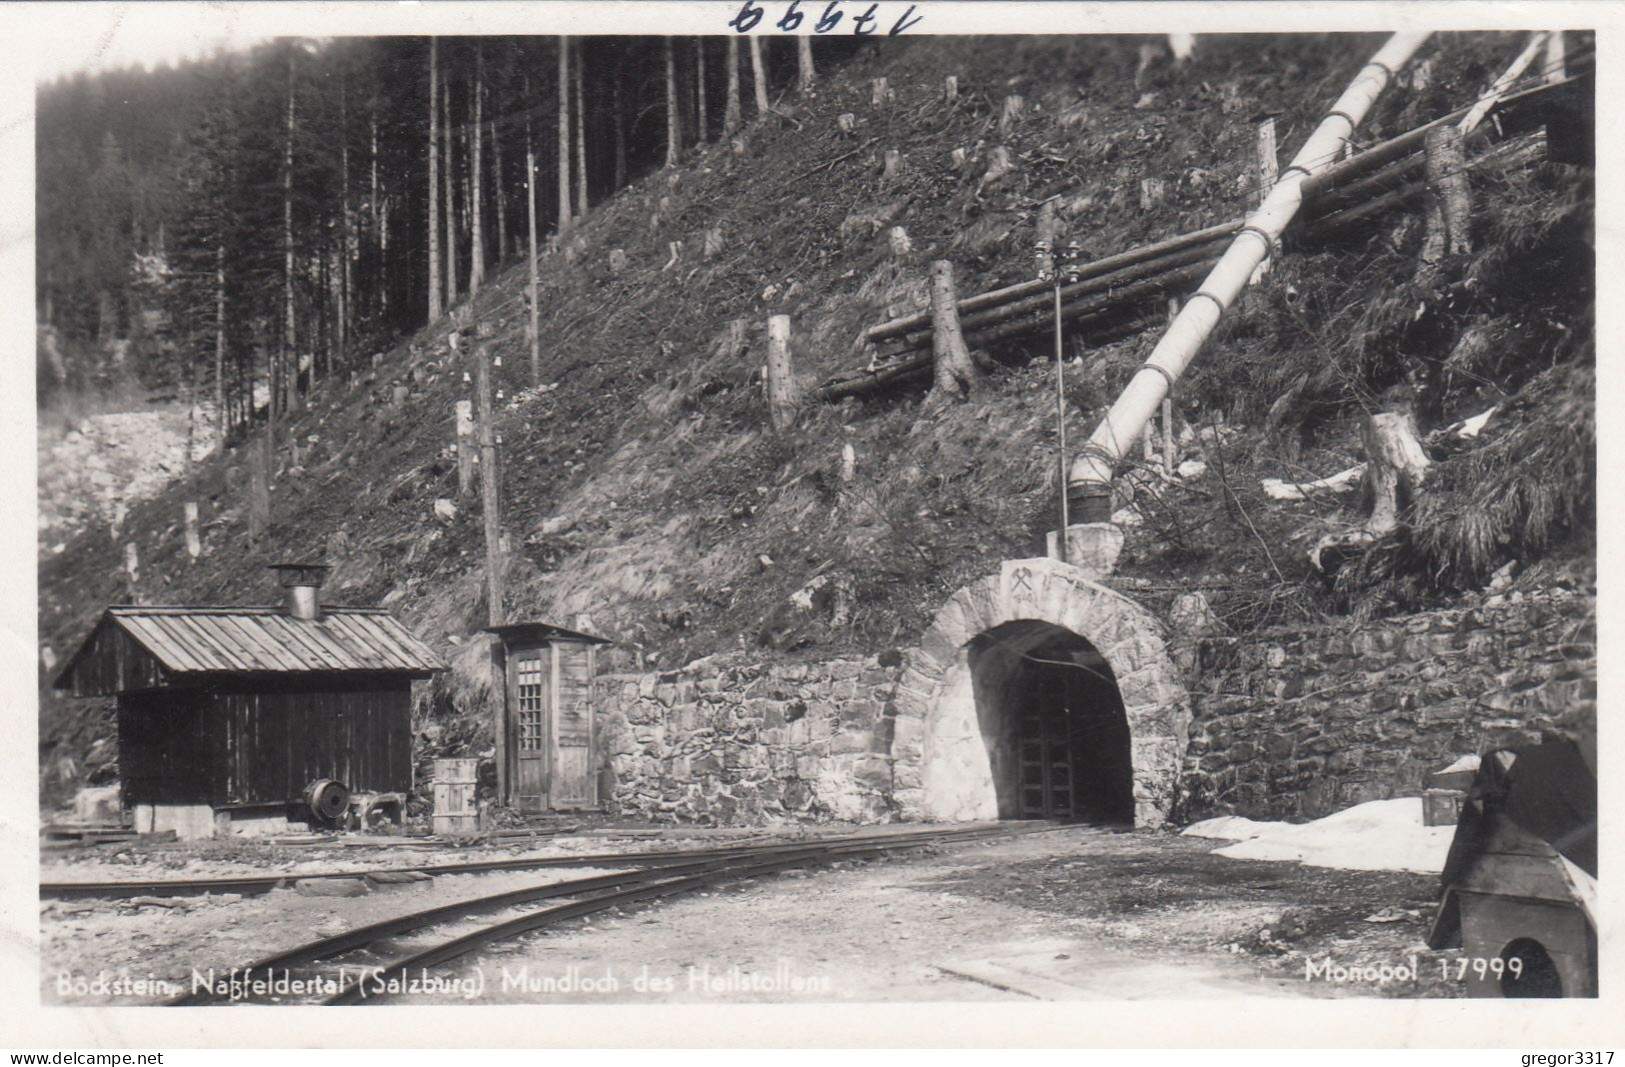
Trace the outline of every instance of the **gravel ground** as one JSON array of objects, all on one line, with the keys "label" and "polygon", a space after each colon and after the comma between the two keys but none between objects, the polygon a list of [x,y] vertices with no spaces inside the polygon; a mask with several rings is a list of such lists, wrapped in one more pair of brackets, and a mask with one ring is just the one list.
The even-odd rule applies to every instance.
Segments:
[{"label": "gravel ground", "polygon": [[[673,900],[595,916],[502,944],[435,972],[448,983],[407,999],[426,1002],[540,1003],[867,1001],[1387,996],[1450,997],[1462,991],[1440,975],[1441,958],[1421,946],[1437,882],[1432,876],[1331,870],[1213,856],[1212,843],[1155,833],[1115,834],[1078,827],[990,843],[954,846],[898,858],[768,876]],[[153,1003],[166,998],[161,989],[97,989],[75,986],[78,978],[156,978],[186,984],[193,969],[228,969],[276,950],[411,911],[526,885],[592,875],[594,871],[572,869],[454,876],[351,898],[308,897],[289,889],[238,900],[203,897],[181,907],[97,902],[44,903],[41,993],[49,1003]],[[1324,963],[1351,969],[1409,964],[1414,956],[1417,973],[1382,981],[1337,981],[1305,972]],[[387,945],[373,961],[416,945]],[[387,865],[423,862],[397,854]]]}]

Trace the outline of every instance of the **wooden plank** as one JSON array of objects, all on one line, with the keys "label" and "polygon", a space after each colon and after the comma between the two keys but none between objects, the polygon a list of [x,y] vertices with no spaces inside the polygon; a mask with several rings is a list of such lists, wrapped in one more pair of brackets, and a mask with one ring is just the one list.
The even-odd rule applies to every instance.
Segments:
[{"label": "wooden plank", "polygon": [[249,661],[240,655],[234,640],[219,624],[218,620],[211,614],[200,613],[192,620],[194,625],[212,638],[221,656],[233,670],[247,670],[252,669]]},{"label": "wooden plank", "polygon": [[195,627],[186,616],[173,616],[165,619],[162,625],[167,633],[175,640],[193,649],[198,662],[203,665],[200,669],[211,671],[230,669],[230,661],[222,655],[215,638]]},{"label": "wooden plank", "polygon": [[199,669],[191,654],[169,638],[153,620],[136,616],[116,615],[119,624],[150,652],[164,662],[166,666],[175,671],[186,671]]},{"label": "wooden plank", "polygon": [[[292,647],[302,651],[307,669],[316,670],[322,669],[343,670],[349,665],[332,651],[330,642],[324,640],[321,635],[312,633],[312,624],[281,616],[265,619],[263,624],[267,632],[282,642],[284,647]],[[317,628],[323,624],[316,623]]]},{"label": "wooden plank", "polygon": [[241,636],[242,647],[247,651],[257,653],[256,660],[261,669],[276,671],[301,669],[300,662],[277,645],[266,633],[258,620],[246,617],[222,616],[222,622]]}]

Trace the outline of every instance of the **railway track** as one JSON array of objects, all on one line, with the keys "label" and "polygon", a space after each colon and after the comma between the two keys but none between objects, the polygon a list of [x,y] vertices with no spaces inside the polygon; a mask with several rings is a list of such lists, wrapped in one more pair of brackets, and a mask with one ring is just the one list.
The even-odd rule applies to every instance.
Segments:
[{"label": "railway track", "polygon": [[[920,848],[967,843],[1059,829],[1055,824],[1028,823],[918,832],[855,835],[821,841],[784,843],[744,848],[689,851],[681,862],[663,861],[633,870],[548,883],[426,909],[311,942],[226,971],[205,972],[206,981],[168,1004],[186,1006],[250,1003],[339,1005],[375,1003],[406,994],[450,989],[432,969],[486,946],[569,920],[792,869],[895,854]],[[616,857],[622,864],[640,859],[633,854]]]},{"label": "railway track", "polygon": [[213,893],[262,894],[298,881],[356,879],[376,874],[424,873],[429,875],[483,873],[522,870],[560,868],[646,866],[670,866],[702,857],[741,855],[758,846],[737,844],[714,848],[511,858],[460,863],[348,869],[323,872],[281,872],[272,875],[232,876],[202,879],[164,879],[140,881],[44,882],[39,885],[39,898],[59,900],[94,899],[119,899],[137,896],[195,896]]}]

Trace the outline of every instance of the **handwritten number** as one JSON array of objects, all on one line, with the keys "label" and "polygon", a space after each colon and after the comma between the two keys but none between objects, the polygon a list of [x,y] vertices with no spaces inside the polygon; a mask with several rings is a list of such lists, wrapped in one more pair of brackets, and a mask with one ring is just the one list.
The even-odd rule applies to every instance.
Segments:
[{"label": "handwritten number", "polygon": [[[726,24],[740,34],[746,34],[756,29],[768,14],[765,7],[754,0],[744,0],[737,14]],[[844,0],[828,0],[811,31],[817,34],[827,34],[837,29],[846,14],[839,9]],[[880,3],[870,3],[864,13],[852,17],[852,34],[859,36],[871,36],[877,32]],[[791,0],[774,27],[784,33],[795,33],[808,17],[799,9],[804,0]],[[914,15],[919,5],[911,3],[888,31],[888,36],[897,36],[923,22],[924,15]]]},{"label": "handwritten number", "polygon": [[909,17],[915,11],[916,5],[911,4],[890,30],[888,36],[897,36],[922,20],[923,16],[916,17],[909,21]]},{"label": "handwritten number", "polygon": [[748,33],[762,21],[765,13],[762,8],[754,4],[749,0],[745,0],[738,14],[727,24],[741,34]]}]

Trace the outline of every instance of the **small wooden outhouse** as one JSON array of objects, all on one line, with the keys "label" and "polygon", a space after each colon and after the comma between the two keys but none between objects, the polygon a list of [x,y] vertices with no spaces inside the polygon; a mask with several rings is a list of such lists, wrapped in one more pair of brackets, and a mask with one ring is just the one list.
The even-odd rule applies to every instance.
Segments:
[{"label": "small wooden outhouse", "polygon": [[601,804],[599,789],[600,754],[596,735],[597,711],[595,691],[596,647],[609,643],[606,639],[538,621],[488,627],[500,642],[505,683],[503,704],[495,733],[499,800],[524,812],[598,809]]}]

